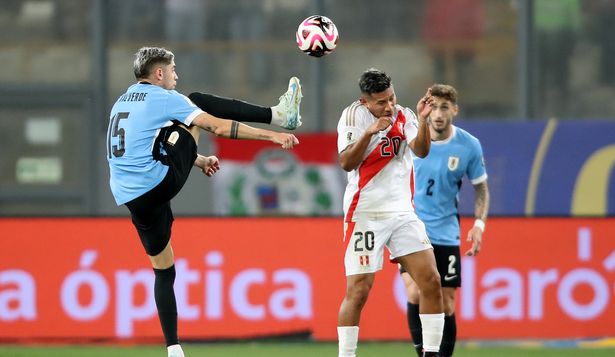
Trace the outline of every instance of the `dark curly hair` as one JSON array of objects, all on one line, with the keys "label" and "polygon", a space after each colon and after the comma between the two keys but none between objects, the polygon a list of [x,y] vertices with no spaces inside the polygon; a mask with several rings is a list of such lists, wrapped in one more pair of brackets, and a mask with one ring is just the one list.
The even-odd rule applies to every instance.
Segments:
[{"label": "dark curly hair", "polygon": [[359,82],[359,87],[362,94],[369,95],[382,92],[391,87],[391,78],[384,72],[380,70],[374,68],[370,68],[361,75]]}]

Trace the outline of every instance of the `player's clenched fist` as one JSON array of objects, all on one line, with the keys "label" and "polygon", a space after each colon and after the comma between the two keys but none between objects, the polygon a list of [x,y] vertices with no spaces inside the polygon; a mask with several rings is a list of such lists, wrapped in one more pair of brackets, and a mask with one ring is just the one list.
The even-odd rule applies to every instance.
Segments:
[{"label": "player's clenched fist", "polygon": [[272,139],[273,142],[281,145],[283,149],[290,149],[294,147],[295,145],[299,144],[299,140],[292,134],[284,133],[275,133]]},{"label": "player's clenched fist", "polygon": [[365,131],[370,134],[375,134],[381,131],[386,129],[390,126],[392,125],[393,121],[392,117],[388,116],[384,116],[379,118]]}]

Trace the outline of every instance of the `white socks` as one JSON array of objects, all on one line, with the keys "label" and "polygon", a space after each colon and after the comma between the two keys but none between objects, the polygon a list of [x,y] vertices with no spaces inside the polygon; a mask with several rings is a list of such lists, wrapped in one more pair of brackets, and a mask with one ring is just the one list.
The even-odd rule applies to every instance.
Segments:
[{"label": "white socks", "polygon": [[168,357],[185,357],[182,349],[180,345],[179,344],[175,344],[167,347],[168,353]]},{"label": "white socks", "polygon": [[356,357],[356,352],[358,340],[359,328],[358,326],[337,326],[338,337],[339,353],[338,357]]},{"label": "white socks", "polygon": [[444,324],[444,313],[438,314],[419,314],[422,326],[423,346],[424,351],[431,352],[439,352],[440,345],[442,340]]},{"label": "white socks", "polygon": [[271,106],[272,116],[271,124],[280,126],[284,124],[285,122],[285,111],[280,110],[279,108],[280,104],[277,105],[272,107]]}]

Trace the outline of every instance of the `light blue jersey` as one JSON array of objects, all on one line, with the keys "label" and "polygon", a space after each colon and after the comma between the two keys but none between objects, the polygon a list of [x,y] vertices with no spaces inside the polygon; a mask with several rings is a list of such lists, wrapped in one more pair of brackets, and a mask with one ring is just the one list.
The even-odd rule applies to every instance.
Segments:
[{"label": "light blue jersey", "polygon": [[461,128],[453,126],[452,136],[445,141],[432,141],[430,151],[426,158],[414,158],[415,172],[415,191],[414,200],[418,216],[425,223],[428,236],[432,243],[438,245],[460,245],[460,230],[458,214],[458,196],[463,176],[466,174],[472,184],[477,184],[487,179],[482,150],[479,140]]},{"label": "light blue jersey", "polygon": [[161,128],[172,125],[173,120],[181,122],[188,126],[202,111],[197,107],[185,96],[173,90],[167,90],[161,87],[147,83],[138,83],[129,87],[126,92],[117,100],[112,109],[107,135],[107,157],[110,169],[110,184],[111,190],[118,205],[128,202],[142,195],[160,183],[169,169],[159,161],[155,160],[153,155],[154,151],[161,152],[161,147],[154,148],[155,140],[159,133]]}]

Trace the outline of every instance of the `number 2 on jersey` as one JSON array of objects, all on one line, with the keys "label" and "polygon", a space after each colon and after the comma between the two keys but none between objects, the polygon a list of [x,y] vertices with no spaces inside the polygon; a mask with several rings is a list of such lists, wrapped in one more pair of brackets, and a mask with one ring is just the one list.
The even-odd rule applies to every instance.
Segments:
[{"label": "number 2 on jersey", "polygon": [[[123,128],[119,128],[119,124],[120,120],[124,119],[128,119],[129,113],[127,112],[119,112],[111,119],[110,126],[109,130],[107,134],[107,138],[108,158],[111,158],[111,154],[115,157],[120,157],[124,155],[125,151],[125,131]],[[119,141],[118,145],[111,145],[111,138],[115,137],[119,137]]]},{"label": "number 2 on jersey", "polygon": [[426,194],[428,196],[433,196],[433,191],[432,189],[435,183],[435,180],[433,179],[428,179],[427,183]]},{"label": "number 2 on jersey", "polygon": [[449,255],[448,274],[453,275],[457,274],[456,273],[455,265],[456,261],[457,260],[455,255]]}]

